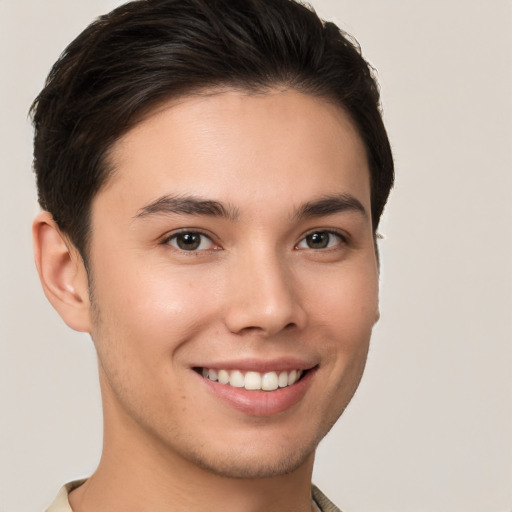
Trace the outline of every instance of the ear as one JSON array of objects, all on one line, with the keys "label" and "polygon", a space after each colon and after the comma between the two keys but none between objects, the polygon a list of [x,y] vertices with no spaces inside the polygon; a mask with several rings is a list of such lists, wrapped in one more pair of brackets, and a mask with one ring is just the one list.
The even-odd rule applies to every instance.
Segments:
[{"label": "ear", "polygon": [[[378,283],[378,288],[380,288],[379,283],[380,285],[380,267],[381,269],[380,260],[380,254],[378,242],[384,237],[379,233],[374,230],[374,246],[376,263],[376,267]],[[375,318],[374,325],[380,320],[380,295],[378,290],[377,292],[377,302],[375,314]]]},{"label": "ear", "polygon": [[82,258],[78,251],[57,226],[49,212],[43,212],[35,218],[33,225],[33,241],[35,262],[39,276],[45,295],[67,325],[76,331],[91,332],[89,292],[87,274]]}]

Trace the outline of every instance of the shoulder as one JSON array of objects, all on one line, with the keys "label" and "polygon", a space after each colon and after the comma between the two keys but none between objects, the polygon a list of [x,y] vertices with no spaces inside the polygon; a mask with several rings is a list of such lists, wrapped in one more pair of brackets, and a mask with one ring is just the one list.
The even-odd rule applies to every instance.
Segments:
[{"label": "shoulder", "polygon": [[322,512],[343,512],[339,508],[330,501],[315,485],[312,485],[312,495],[313,499],[318,506]]},{"label": "shoulder", "polygon": [[70,492],[78,487],[84,483],[85,479],[73,481],[63,486],[60,490],[52,504],[47,508],[45,512],[73,512],[70,506],[68,498]]}]

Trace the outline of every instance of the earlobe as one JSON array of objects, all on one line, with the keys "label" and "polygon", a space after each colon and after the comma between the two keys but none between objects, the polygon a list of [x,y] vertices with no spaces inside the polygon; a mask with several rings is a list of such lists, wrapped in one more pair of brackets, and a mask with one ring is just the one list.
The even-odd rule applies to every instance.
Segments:
[{"label": "earlobe", "polygon": [[87,273],[82,258],[76,249],[60,230],[49,212],[43,212],[35,218],[33,225],[33,239],[35,263],[45,295],[67,325],[76,331],[90,332],[90,306]]}]

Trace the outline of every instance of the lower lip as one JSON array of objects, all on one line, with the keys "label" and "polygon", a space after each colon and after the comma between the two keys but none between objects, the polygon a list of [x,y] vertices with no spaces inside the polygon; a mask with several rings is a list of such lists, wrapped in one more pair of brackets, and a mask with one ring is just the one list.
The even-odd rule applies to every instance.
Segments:
[{"label": "lower lip", "polygon": [[299,402],[304,396],[311,382],[316,369],[310,369],[306,373],[299,381],[292,385],[272,391],[264,391],[258,390],[250,391],[243,388],[238,388],[223,384],[198,376],[215,396],[237,410],[249,415],[256,416],[268,416],[277,414],[285,411]]}]

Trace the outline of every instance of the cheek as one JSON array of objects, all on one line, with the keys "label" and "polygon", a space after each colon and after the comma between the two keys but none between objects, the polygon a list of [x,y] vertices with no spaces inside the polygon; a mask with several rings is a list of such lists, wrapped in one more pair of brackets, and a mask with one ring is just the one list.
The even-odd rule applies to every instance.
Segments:
[{"label": "cheek", "polygon": [[117,351],[131,355],[137,355],[137,360],[149,364],[158,364],[154,359],[165,360],[160,356],[166,356],[175,351],[195,333],[201,330],[203,324],[214,315],[214,301],[211,301],[201,286],[201,279],[192,279],[184,273],[173,272],[157,266],[147,269],[139,265],[134,265],[131,272],[125,266],[102,273],[100,267],[96,270],[98,277],[96,281],[102,285],[94,289],[94,300],[98,313],[96,338],[101,343],[115,346]]},{"label": "cheek", "polygon": [[333,329],[342,337],[357,342],[358,338],[365,338],[370,332],[378,317],[378,277],[376,269],[369,265],[349,267],[338,272],[334,271],[325,276],[322,283],[317,279],[307,292],[309,309],[316,311],[313,318],[321,324]]},{"label": "cheek", "polygon": [[324,358],[324,367],[335,385],[332,391],[332,399],[339,404],[346,404],[357,387],[363,372],[367,356],[372,329],[378,317],[378,275],[373,266],[367,264],[344,269],[338,272],[332,272],[321,289],[317,286],[311,288],[308,303],[311,311],[315,311],[310,315],[312,331],[319,334],[317,349],[322,351]]},{"label": "cheek", "polygon": [[[205,307],[193,300],[197,287],[183,279],[150,276],[140,268],[132,273],[122,272],[123,268],[97,279],[102,286],[96,290],[95,305],[97,312],[92,335],[104,375],[104,393],[115,397],[128,410],[137,415],[152,403],[175,403],[171,390],[180,389],[181,361],[180,354],[187,353],[181,348],[187,346],[194,333],[201,329],[197,311]],[[155,412],[146,411],[149,416]]]}]

